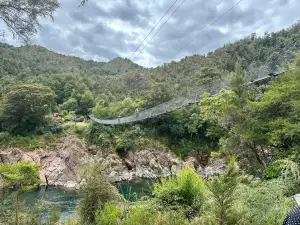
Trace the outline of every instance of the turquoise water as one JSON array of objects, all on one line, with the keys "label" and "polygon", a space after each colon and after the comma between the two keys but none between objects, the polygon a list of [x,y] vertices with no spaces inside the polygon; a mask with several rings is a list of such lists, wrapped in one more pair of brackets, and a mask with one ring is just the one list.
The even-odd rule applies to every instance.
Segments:
[{"label": "turquoise water", "polygon": [[126,182],[116,184],[116,186],[121,194],[128,200],[133,201],[134,201],[144,196],[150,196],[153,184],[156,181],[152,180],[148,180],[142,179],[141,180]]},{"label": "turquoise water", "polygon": [[[44,200],[49,202],[54,205],[58,206],[60,208],[61,216],[62,220],[72,219],[76,214],[76,206],[80,198],[80,194],[76,191],[68,191],[61,188],[49,187],[47,190],[43,189],[30,191],[23,194],[23,198],[28,205],[33,205],[39,200]],[[134,201],[143,196],[149,196],[151,193],[151,187],[154,181],[142,180],[137,181],[133,182],[120,183],[116,184],[116,186],[121,194],[123,194],[125,198],[131,201]]]},{"label": "turquoise water", "polygon": [[62,220],[71,219],[75,216],[76,207],[77,203],[80,198],[80,196],[78,192],[74,191],[67,191],[61,188],[49,187],[47,190],[43,188],[42,189],[25,192],[22,196],[25,201],[27,205],[33,205],[39,200],[44,200],[52,204],[53,205],[58,206],[60,210]]}]

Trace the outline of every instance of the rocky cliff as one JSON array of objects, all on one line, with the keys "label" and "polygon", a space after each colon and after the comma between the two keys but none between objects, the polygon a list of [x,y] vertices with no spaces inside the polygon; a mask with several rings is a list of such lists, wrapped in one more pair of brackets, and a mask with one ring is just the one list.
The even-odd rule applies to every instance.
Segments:
[{"label": "rocky cliff", "polygon": [[47,179],[49,185],[65,186],[67,188],[72,188],[81,182],[80,173],[82,166],[91,160],[94,160],[102,163],[105,173],[111,178],[113,182],[129,180],[140,178],[155,178],[167,176],[175,174],[182,168],[187,165],[193,167],[204,177],[212,176],[221,172],[225,166],[223,160],[219,160],[208,161],[207,166],[202,166],[194,157],[190,157],[185,160],[180,159],[176,155],[166,148],[158,149],[146,149],[142,151],[134,152],[130,152],[123,158],[116,154],[108,154],[100,149],[96,149],[96,154],[89,154],[85,145],[81,140],[74,136],[69,136],[64,139],[62,143],[58,143],[55,147],[46,149],[37,149],[33,151],[26,151],[16,148],[0,148],[0,163],[15,163],[21,161],[28,161],[32,163],[36,163],[41,165],[40,172],[40,178],[45,184]]}]

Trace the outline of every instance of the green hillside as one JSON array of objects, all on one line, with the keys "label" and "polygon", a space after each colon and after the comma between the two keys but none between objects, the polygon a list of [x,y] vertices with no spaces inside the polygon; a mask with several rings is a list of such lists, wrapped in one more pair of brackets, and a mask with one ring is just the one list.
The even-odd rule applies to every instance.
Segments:
[{"label": "green hillside", "polygon": [[[214,83],[218,84],[228,79],[228,74],[234,70],[235,63],[239,60],[248,72],[247,77],[248,81],[256,78],[262,74],[266,74],[275,70],[277,66],[291,62],[300,46],[300,24],[296,24],[289,28],[275,33],[266,33],[262,38],[253,34],[237,42],[228,44],[205,55],[198,55],[188,56],[177,62],[173,62],[153,68],[144,68],[127,59],[117,58],[106,63],[102,62],[88,61],[75,57],[55,53],[39,46],[31,46],[15,47],[4,44],[0,44],[0,83],[2,87],[0,95],[3,95],[16,84],[33,83],[40,83],[50,87],[55,91],[57,104],[61,105],[66,102],[79,101],[78,96],[88,92],[94,101],[94,106],[98,105],[94,111],[100,117],[113,117],[132,113],[134,107],[147,108],[181,95],[197,91]],[[71,110],[78,111],[77,106]]]},{"label": "green hillside", "polygon": [[121,58],[115,59],[107,63],[88,60],[84,60],[78,57],[62,55],[63,54],[58,54],[43,47],[39,46],[30,46],[14,47],[6,44],[0,43],[0,75],[33,75],[35,76],[43,74],[75,73],[78,73],[82,72],[87,74],[104,75],[114,75],[132,70],[138,68],[139,66],[128,60],[122,59]]},{"label": "green hillside", "polygon": [[[131,160],[143,161],[146,169],[151,165],[159,171],[160,165],[153,150],[161,151],[163,160],[172,152],[191,165],[173,176],[173,166],[166,161],[172,175],[155,184],[151,196],[140,199],[133,193],[134,202],[125,201],[113,188],[106,177],[102,177],[103,165],[88,165],[83,172],[85,181],[80,187],[83,200],[79,202],[78,221],[67,221],[61,224],[121,224],[125,225],[138,224],[182,225],[195,224],[248,224],[252,225],[271,224],[281,224],[287,214],[294,206],[293,195],[300,192],[300,56],[297,55],[300,44],[300,23],[291,28],[259,37],[253,34],[232,44],[228,44],[206,55],[187,56],[178,62],[173,62],[153,68],[143,68],[127,59],[117,58],[107,63],[83,60],[79,58],[57,54],[39,46],[14,47],[4,44],[0,44],[0,147],[6,149],[13,147],[28,150],[50,147],[68,135],[76,135],[87,145],[86,152],[95,156],[113,154],[106,166],[113,165],[118,169],[123,167],[138,173],[139,167],[134,168]],[[109,126],[93,123],[82,123],[90,112],[99,118],[114,118],[133,114],[137,108],[143,110],[182,95],[205,88],[225,81],[229,85],[216,95],[202,94],[200,102],[183,107],[175,111],[132,124]],[[0,183],[4,181],[3,187],[24,187],[39,184],[37,166],[22,162],[18,164],[0,164]],[[0,201],[0,224],[8,224],[2,221],[14,221],[22,205],[16,197],[15,207],[7,207],[7,201]],[[261,87],[244,85],[249,81],[259,76],[270,74],[280,68],[286,68],[287,72]],[[18,216],[27,222],[14,224],[41,224],[44,219],[43,211],[29,209]],[[225,161],[227,168],[219,175],[204,180],[199,174],[204,171],[203,167],[214,164],[207,170],[211,173],[222,170]],[[58,224],[51,217],[57,217],[58,209],[54,208],[50,211],[50,224]],[[59,113],[59,118],[53,118],[53,113]],[[137,153],[142,150],[143,154],[136,159]],[[180,165],[174,160],[175,169]],[[67,161],[74,163],[66,154]],[[115,161],[117,154],[121,161]]]}]

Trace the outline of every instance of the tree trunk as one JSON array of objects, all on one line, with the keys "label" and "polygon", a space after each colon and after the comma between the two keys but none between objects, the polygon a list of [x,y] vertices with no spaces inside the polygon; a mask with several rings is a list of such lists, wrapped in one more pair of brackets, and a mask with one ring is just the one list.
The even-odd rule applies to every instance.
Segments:
[{"label": "tree trunk", "polygon": [[260,164],[265,168],[266,168],[266,164],[265,163],[261,158],[259,154],[257,148],[256,150],[255,146],[250,145],[252,144],[247,144],[250,149],[251,149],[254,154],[256,158],[259,163]]}]

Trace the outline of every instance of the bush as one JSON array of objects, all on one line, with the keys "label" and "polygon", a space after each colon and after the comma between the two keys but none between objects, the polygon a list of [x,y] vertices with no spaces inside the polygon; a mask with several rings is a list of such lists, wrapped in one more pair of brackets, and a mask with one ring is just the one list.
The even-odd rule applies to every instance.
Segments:
[{"label": "bush", "polygon": [[116,152],[122,156],[126,155],[128,151],[130,151],[132,149],[133,145],[133,140],[130,138],[125,137],[121,137],[117,139]]},{"label": "bush", "polygon": [[89,144],[94,144],[103,147],[108,147],[107,144],[108,146],[107,140],[110,140],[113,136],[112,132],[112,128],[108,126],[100,125],[101,124],[92,123],[87,129],[85,133],[85,137]]},{"label": "bush", "polygon": [[152,208],[140,205],[136,205],[133,207],[131,207],[130,206],[129,211],[125,216],[121,223],[123,225],[131,225],[136,224],[151,225],[156,224],[155,222],[156,216],[154,208]]},{"label": "bush", "polygon": [[293,190],[294,186],[293,182],[287,180],[277,179],[261,182],[252,182],[252,184],[248,185],[241,184],[238,191],[238,195],[240,202],[240,207],[244,207],[245,214],[243,219],[245,220],[244,224],[254,225],[261,224],[281,224],[289,211],[294,207],[294,202],[292,197],[287,197],[286,194],[291,194],[290,191]]},{"label": "bush", "polygon": [[1,132],[0,135],[0,145],[4,145],[4,146],[8,144],[6,143],[9,143],[12,137],[8,132]]},{"label": "bush", "polygon": [[158,207],[154,204],[154,205],[149,202],[138,202],[134,204],[122,204],[108,203],[104,208],[104,209],[97,212],[97,225],[113,225],[117,224],[122,225],[131,225],[136,224],[151,225],[155,224],[156,225],[187,225],[191,223],[185,218],[184,212],[180,211],[165,210]]},{"label": "bush", "polygon": [[73,120],[76,122],[83,122],[84,121],[84,117],[82,116],[78,117],[77,117]]},{"label": "bush", "polygon": [[279,178],[281,175],[281,164],[278,162],[273,162],[271,163],[267,166],[267,167],[264,172],[264,178],[266,179],[270,179]]},{"label": "bush", "polygon": [[75,125],[75,133],[78,135],[82,136],[84,133],[86,129],[86,126],[81,126]]},{"label": "bush", "polygon": [[188,167],[181,171],[174,177],[163,178],[160,183],[154,185],[153,193],[155,197],[161,204],[174,209],[179,208],[183,208],[185,211],[188,217],[192,217],[200,213],[201,211],[204,200],[205,185],[203,180],[195,171]]},{"label": "bush", "polygon": [[55,120],[47,126],[49,132],[50,131],[52,133],[57,134],[62,132],[63,130],[62,124],[61,122],[63,121],[56,119],[58,120]]},{"label": "bush", "polygon": [[99,225],[111,225],[120,224],[121,210],[120,206],[115,203],[113,200],[112,202],[106,203],[102,210],[98,210],[96,214],[96,224]]},{"label": "bush", "polygon": [[97,211],[105,206],[105,204],[111,201],[123,201],[123,197],[119,194],[117,188],[110,184],[110,183],[106,177],[102,173],[102,165],[95,163],[91,163],[86,166],[83,172],[83,177],[86,181],[84,185],[81,187],[80,191],[82,195],[82,199],[79,203],[79,214],[83,225],[84,224],[95,224],[95,216]]},{"label": "bush", "polygon": [[69,113],[64,115],[64,121],[67,122],[74,122],[75,114],[74,112],[69,112]]}]

